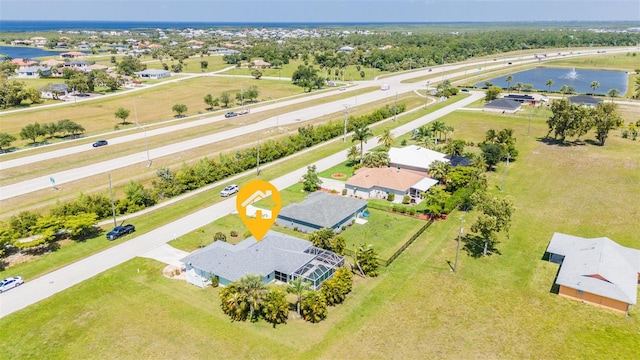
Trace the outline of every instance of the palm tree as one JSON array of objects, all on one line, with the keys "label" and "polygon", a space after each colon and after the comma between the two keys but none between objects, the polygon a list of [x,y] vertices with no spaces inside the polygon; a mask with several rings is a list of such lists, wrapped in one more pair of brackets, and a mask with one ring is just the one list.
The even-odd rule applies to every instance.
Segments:
[{"label": "palm tree", "polygon": [[487,170],[488,166],[484,157],[480,154],[476,154],[476,155],[472,157],[471,165],[475,168],[476,168],[484,172],[485,171]]},{"label": "palm tree", "polygon": [[567,85],[563,85],[560,89],[560,94],[561,92],[563,96],[563,100],[566,93],[567,94],[569,91],[569,87]]},{"label": "palm tree", "polygon": [[360,152],[357,146],[351,146],[347,151],[347,158],[352,166],[355,163],[357,159],[360,154]]},{"label": "palm tree", "polygon": [[523,83],[519,82],[518,82],[515,84],[515,88],[518,92],[518,94],[521,90],[523,86]]},{"label": "palm tree", "polygon": [[633,96],[637,99],[640,98],[640,76],[637,76],[635,82],[635,96]]},{"label": "palm tree", "polygon": [[549,79],[545,84],[548,88],[548,92],[550,92],[550,88],[554,85],[554,81],[551,79]]},{"label": "palm tree", "polygon": [[360,141],[360,150],[361,154],[360,162],[362,162],[363,150],[364,152],[363,144],[366,143],[367,139],[373,136],[373,134],[370,129],[366,126],[363,126],[363,127],[355,129],[352,141]]},{"label": "palm tree", "polygon": [[441,182],[439,183],[444,185],[447,181],[447,176],[450,169],[450,164],[447,162],[437,160],[432,162],[428,169],[429,176]]},{"label": "palm tree", "polygon": [[614,89],[610,89],[607,94],[608,94],[609,97],[611,97],[611,101],[613,102],[615,97],[618,97],[620,94],[620,90],[613,88]]},{"label": "palm tree", "polygon": [[247,302],[249,303],[250,319],[253,320],[259,309],[265,295],[267,291],[266,285],[263,283],[261,275],[249,274],[239,280],[239,284],[240,292],[246,295]]},{"label": "palm tree", "polygon": [[288,286],[287,291],[293,293],[297,295],[297,311],[299,317],[300,315],[300,309],[302,294],[307,291],[311,289],[311,283],[306,281],[301,277],[297,277],[297,278],[288,282]]},{"label": "palm tree", "polygon": [[509,91],[510,87],[510,83],[513,81],[513,77],[510,75],[508,75],[505,79],[505,80],[507,83],[507,89],[505,90]]},{"label": "palm tree", "polygon": [[441,139],[441,136],[443,132],[444,132],[446,128],[446,124],[442,121],[438,120],[431,123],[431,129],[433,132],[438,134],[438,139]]},{"label": "palm tree", "polygon": [[388,149],[393,145],[394,138],[389,129],[385,129],[378,137],[378,141],[385,147]]},{"label": "palm tree", "polygon": [[595,94],[596,89],[599,88],[600,85],[598,81],[592,81],[590,84],[590,88],[591,88],[594,94]]},{"label": "palm tree", "polygon": [[454,130],[454,128],[453,127],[449,125],[445,125],[443,133],[444,133],[445,141],[447,141],[447,136],[448,134],[453,132]]}]

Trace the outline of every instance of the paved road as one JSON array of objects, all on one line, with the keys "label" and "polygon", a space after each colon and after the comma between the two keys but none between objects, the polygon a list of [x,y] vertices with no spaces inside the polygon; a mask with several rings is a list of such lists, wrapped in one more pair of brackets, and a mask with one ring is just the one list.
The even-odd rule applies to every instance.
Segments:
[{"label": "paved road", "polygon": [[[235,196],[216,204],[113,247],[28,282],[17,288],[0,295],[0,318],[40,301],[135,257],[145,254],[175,238],[195,230],[215,220],[235,211]],[[416,128],[450,113],[483,97],[484,92],[472,92],[471,96],[397,128],[391,132],[395,137],[405,134]],[[271,181],[278,189],[283,189],[296,183],[306,172],[306,166]],[[345,155],[342,151],[314,163],[320,172],[345,160]],[[370,139],[365,145],[365,151],[377,146],[377,139]],[[93,241],[107,241],[100,238]]]}]

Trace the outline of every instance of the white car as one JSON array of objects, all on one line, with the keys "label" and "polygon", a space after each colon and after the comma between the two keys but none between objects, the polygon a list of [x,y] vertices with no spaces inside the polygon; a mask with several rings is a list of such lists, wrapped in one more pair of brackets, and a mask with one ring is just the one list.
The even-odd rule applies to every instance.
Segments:
[{"label": "white car", "polygon": [[0,293],[11,289],[20,285],[24,283],[24,281],[21,276],[17,276],[13,277],[9,277],[4,279],[0,283]]},{"label": "white car", "polygon": [[220,195],[223,197],[227,197],[232,195],[238,192],[239,190],[239,189],[238,185],[234,184],[226,187],[221,191]]}]

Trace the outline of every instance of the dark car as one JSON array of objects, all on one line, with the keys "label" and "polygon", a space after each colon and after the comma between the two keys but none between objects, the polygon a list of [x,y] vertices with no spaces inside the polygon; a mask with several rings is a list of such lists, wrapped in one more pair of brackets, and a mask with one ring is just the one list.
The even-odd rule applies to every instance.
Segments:
[{"label": "dark car", "polygon": [[108,145],[108,142],[105,140],[99,140],[92,144],[94,145],[92,145],[95,149],[95,147],[99,147]]},{"label": "dark car", "polygon": [[115,240],[120,237],[134,232],[135,231],[135,227],[131,224],[127,224],[127,225],[116,226],[112,231],[108,232],[106,236],[108,240]]},{"label": "dark car", "polygon": [[225,114],[225,118],[229,118],[233,117],[238,116],[238,113],[234,112],[229,112]]}]

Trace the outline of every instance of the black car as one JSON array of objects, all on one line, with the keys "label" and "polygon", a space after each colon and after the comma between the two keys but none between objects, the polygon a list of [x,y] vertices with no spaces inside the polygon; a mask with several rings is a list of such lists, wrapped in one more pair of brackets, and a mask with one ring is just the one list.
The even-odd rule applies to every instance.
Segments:
[{"label": "black car", "polygon": [[127,225],[116,226],[112,231],[108,232],[106,236],[108,240],[115,240],[120,237],[134,232],[135,231],[135,227],[131,224],[127,224]]},{"label": "black car", "polygon": [[234,112],[229,112],[225,114],[225,118],[228,118],[238,116],[238,113]]},{"label": "black car", "polygon": [[108,145],[108,142],[105,140],[99,140],[92,144],[94,148]]}]

